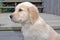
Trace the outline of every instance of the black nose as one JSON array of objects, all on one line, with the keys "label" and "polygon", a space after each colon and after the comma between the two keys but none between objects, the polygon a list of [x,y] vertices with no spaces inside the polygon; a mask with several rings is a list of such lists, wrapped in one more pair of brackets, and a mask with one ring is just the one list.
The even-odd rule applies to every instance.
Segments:
[{"label": "black nose", "polygon": [[12,16],[14,15],[10,15],[10,18],[14,17]]}]

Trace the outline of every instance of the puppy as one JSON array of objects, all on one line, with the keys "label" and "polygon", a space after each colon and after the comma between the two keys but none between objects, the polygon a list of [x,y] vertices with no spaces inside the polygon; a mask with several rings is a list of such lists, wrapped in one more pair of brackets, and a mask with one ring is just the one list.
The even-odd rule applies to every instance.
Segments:
[{"label": "puppy", "polygon": [[39,16],[39,12],[36,6],[29,2],[25,2],[18,4],[15,8],[15,9],[14,13],[10,15],[11,20],[16,23],[20,23],[22,26],[22,30],[24,38],[24,40],[60,40],[60,38],[58,37],[60,37],[48,24]]}]

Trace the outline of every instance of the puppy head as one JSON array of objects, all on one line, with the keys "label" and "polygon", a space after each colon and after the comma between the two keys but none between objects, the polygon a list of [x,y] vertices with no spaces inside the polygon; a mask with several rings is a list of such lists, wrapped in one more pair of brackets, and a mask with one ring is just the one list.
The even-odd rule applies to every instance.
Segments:
[{"label": "puppy head", "polygon": [[29,19],[30,23],[32,23],[33,24],[37,19],[39,15],[38,13],[39,13],[37,8],[36,7],[36,6],[29,2],[25,2],[18,4],[15,8],[15,12],[14,13],[10,15],[10,17],[13,22],[19,23],[23,23],[28,21]]}]

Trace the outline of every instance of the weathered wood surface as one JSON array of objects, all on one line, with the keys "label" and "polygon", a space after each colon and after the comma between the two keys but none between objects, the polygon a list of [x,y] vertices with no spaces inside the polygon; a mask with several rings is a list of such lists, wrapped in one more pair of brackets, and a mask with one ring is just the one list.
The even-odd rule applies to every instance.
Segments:
[{"label": "weathered wood surface", "polygon": [[[21,28],[20,24],[15,23],[11,22],[10,17],[9,19],[9,15],[12,13],[3,13],[5,14],[0,14],[0,30],[20,30]],[[54,15],[52,14],[40,13],[40,15],[47,23],[48,24],[55,29],[60,29],[60,16]]]}]

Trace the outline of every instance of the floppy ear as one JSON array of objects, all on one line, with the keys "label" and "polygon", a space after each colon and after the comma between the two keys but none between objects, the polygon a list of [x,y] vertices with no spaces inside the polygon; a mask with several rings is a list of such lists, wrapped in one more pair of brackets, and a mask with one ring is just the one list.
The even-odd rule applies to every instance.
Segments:
[{"label": "floppy ear", "polygon": [[33,7],[29,7],[28,9],[29,13],[29,18],[31,23],[34,24],[34,23],[37,19],[39,17],[39,13],[37,8],[32,6]]}]

